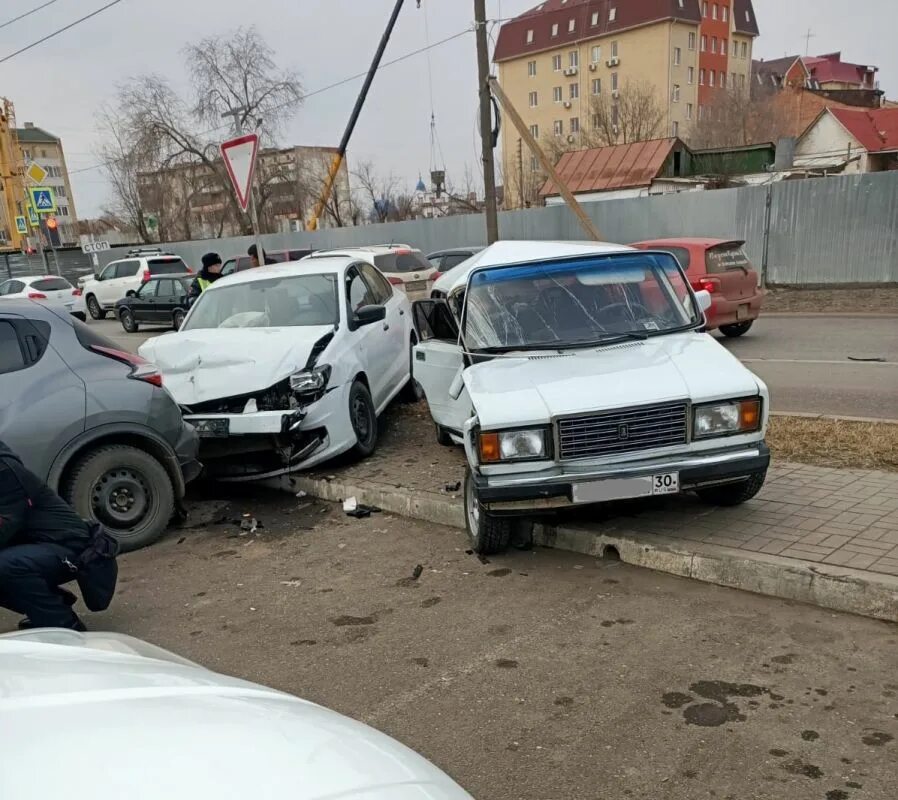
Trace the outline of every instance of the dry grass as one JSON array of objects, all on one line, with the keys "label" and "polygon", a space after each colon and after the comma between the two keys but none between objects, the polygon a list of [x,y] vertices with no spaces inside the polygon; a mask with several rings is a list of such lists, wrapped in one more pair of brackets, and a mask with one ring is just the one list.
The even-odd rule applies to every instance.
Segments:
[{"label": "dry grass", "polygon": [[859,313],[898,313],[898,287],[891,285],[886,285],[876,288],[847,288],[823,289],[773,288],[769,290],[764,305],[764,311],[771,312]]},{"label": "dry grass", "polygon": [[775,459],[833,467],[898,471],[898,424],[874,423],[791,417],[771,417],[767,440]]}]

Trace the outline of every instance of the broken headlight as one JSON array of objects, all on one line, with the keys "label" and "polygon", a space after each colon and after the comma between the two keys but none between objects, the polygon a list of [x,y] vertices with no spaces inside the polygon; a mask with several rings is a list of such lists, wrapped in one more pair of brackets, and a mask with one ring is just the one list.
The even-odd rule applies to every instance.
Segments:
[{"label": "broken headlight", "polygon": [[296,395],[321,395],[327,387],[331,374],[331,365],[322,365],[309,370],[305,370],[291,375],[289,379],[290,388]]}]

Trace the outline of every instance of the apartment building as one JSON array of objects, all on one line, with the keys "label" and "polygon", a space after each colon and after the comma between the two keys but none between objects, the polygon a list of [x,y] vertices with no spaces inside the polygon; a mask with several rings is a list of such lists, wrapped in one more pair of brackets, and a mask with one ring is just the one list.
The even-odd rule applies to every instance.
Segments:
[{"label": "apartment building", "polygon": [[[607,128],[607,115],[594,113],[600,108],[610,109],[614,132],[620,131],[615,118],[626,103],[622,94],[635,85],[652,86],[662,114],[661,124],[650,136],[688,137],[689,129],[713,103],[716,91],[749,91],[754,39],[759,32],[751,0],[547,0],[502,26],[494,54],[501,84],[538,140],[556,136],[566,150],[596,142],[589,132]],[[508,206],[533,199],[541,186],[538,162],[526,152],[520,154],[517,131],[506,123],[502,136],[504,181]]]},{"label": "apartment building", "polygon": [[78,242],[77,227],[78,220],[62,142],[60,138],[35,125],[31,122],[25,122],[24,127],[16,129],[18,144],[24,158],[24,167],[34,161],[49,173],[43,184],[54,189],[57,203],[57,213],[53,216],[57,218],[60,244],[74,244]]}]

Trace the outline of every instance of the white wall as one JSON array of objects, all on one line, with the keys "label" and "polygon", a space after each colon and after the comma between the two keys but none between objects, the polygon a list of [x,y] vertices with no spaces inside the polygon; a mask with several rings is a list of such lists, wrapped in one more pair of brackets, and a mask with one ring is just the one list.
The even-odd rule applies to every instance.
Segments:
[{"label": "white wall", "polygon": [[[644,197],[648,196],[649,192],[648,187],[634,188],[601,192],[579,193],[575,195],[579,203],[588,202],[603,201]],[[546,198],[546,206],[565,205],[564,199],[560,196],[550,196]]]},{"label": "white wall", "polygon": [[841,158],[847,158],[850,145],[852,158],[861,155],[865,156],[859,161],[855,160],[846,166],[843,174],[854,174],[865,170],[866,155],[861,145],[838,121],[832,114],[826,113],[806,132],[796,145],[795,157],[796,165],[813,165],[814,161],[831,162]]}]

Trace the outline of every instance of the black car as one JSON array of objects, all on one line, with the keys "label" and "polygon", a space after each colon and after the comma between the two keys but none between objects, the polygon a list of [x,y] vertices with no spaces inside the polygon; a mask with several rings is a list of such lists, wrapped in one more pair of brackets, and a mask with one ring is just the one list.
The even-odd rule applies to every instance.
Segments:
[{"label": "black car", "polygon": [[167,325],[178,331],[189,309],[188,295],[189,287],[196,276],[184,274],[151,276],[149,280],[143,284],[137,292],[116,302],[115,313],[125,331],[130,333],[137,332],[141,323],[157,326]]}]

